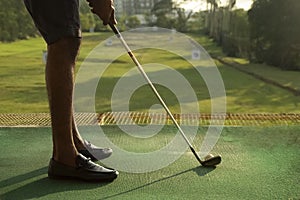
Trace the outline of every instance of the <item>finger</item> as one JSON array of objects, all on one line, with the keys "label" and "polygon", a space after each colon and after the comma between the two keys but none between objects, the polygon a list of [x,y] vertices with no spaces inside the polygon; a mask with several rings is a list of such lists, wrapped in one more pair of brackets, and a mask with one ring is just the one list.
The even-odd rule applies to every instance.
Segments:
[{"label": "finger", "polygon": [[103,25],[107,25],[110,21],[109,19],[102,19],[103,23]]},{"label": "finger", "polygon": [[117,24],[117,22],[115,16],[115,10],[113,10],[110,18],[110,23],[113,24]]},{"label": "finger", "polygon": [[[115,7],[111,6],[110,11],[108,14],[106,19],[103,19],[103,25],[107,25],[109,23],[113,21],[111,21],[113,16],[113,20],[114,18],[114,8]],[[114,19],[113,22],[115,21]]]}]

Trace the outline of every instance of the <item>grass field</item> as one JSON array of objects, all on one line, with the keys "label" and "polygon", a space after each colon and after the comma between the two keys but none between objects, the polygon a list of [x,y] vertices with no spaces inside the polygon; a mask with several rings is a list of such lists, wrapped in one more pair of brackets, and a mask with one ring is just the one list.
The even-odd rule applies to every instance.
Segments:
[{"label": "grass field", "polygon": [[[18,113],[41,112],[48,112],[48,108],[45,88],[44,73],[44,65],[42,62],[42,51],[46,49],[46,46],[40,37],[27,40],[19,41],[12,43],[0,43],[0,72],[1,76],[0,83],[0,99],[2,106],[0,109],[0,113]],[[260,81],[252,77],[217,63],[225,85],[227,97],[227,111],[232,113],[237,112],[300,112],[299,97],[295,96],[287,91]],[[200,103],[202,112],[210,112],[210,102],[203,80],[199,79],[189,65],[185,64],[182,58],[175,57],[167,52],[159,52],[149,49],[136,52],[141,63],[149,63],[154,62],[164,64],[172,67],[184,75],[189,81],[195,90]],[[133,67],[131,60],[125,55],[111,65],[104,76],[108,79],[102,83],[106,86],[106,91],[98,91],[97,95],[96,106],[98,112],[110,111],[110,95],[113,87],[116,82],[129,67]],[[78,61],[77,69],[88,54],[99,42],[113,35],[109,32],[100,34],[85,34],[82,44],[81,51]],[[253,64],[253,69],[258,69],[260,74],[264,74],[269,77],[271,76],[279,80],[284,84],[299,84],[294,80],[299,76],[300,72],[285,72],[269,68],[258,68]],[[135,95],[139,101],[135,101],[131,107],[134,110],[147,110],[156,100],[150,97],[150,93],[145,88]],[[193,35],[193,37],[211,53],[220,55],[220,49],[209,40],[202,36]],[[172,110],[178,110],[176,99],[168,97],[170,93],[166,95]],[[138,103],[146,93],[148,98],[143,98],[143,105],[138,105]]]},{"label": "grass field", "polygon": [[253,73],[259,75],[266,74],[266,76],[265,77],[271,80],[279,83],[284,86],[290,87],[296,90],[300,91],[300,83],[298,80],[299,72],[295,71],[285,71],[279,68],[275,68],[266,64],[254,64],[244,59],[238,58],[224,57],[223,60],[226,61],[230,63],[234,62],[239,68],[248,72]]},{"label": "grass field", "polygon": [[[0,165],[0,199],[6,200],[17,199],[126,199],[188,199],[192,200],[201,199],[287,199],[300,199],[299,177],[300,173],[299,150],[299,126],[290,127],[226,127],[213,152],[222,154],[223,162],[217,168],[213,169],[200,167],[192,154],[188,151],[176,161],[170,165],[157,171],[137,174],[121,172],[119,178],[109,184],[101,184],[67,180],[63,181],[51,180],[47,178],[47,167],[51,152],[51,133],[50,128],[0,128],[0,144],[2,148],[0,159],[6,162]],[[133,152],[150,152],[160,148],[161,143],[170,140],[174,135],[175,127],[168,126],[156,136],[145,140],[149,142],[136,143],[137,138],[127,137],[117,126],[104,126],[103,129],[105,133],[113,142],[121,147],[127,147],[126,150]],[[198,149],[207,128],[199,128],[194,143]],[[95,135],[94,132],[87,132],[85,136]],[[160,162],[160,158],[157,158],[154,162]],[[125,161],[130,162],[129,158]]]}]

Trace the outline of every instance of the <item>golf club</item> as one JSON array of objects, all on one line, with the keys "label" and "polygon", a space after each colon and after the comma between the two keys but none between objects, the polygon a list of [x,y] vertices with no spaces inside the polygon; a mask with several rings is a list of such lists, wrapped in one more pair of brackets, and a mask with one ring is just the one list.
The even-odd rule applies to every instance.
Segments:
[{"label": "golf club", "polygon": [[185,135],[185,134],[174,117],[164,101],[151,81],[139,62],[134,55],[124,39],[121,34],[117,27],[113,24],[109,24],[109,25],[115,34],[120,40],[129,55],[142,75],[149,85],[152,90],[171,119],[174,124],[177,128],[186,142],[190,148],[192,152],[200,164],[205,167],[213,167],[221,163],[221,156],[212,156],[211,154],[207,156],[205,160],[201,160],[192,145],[189,141]]}]

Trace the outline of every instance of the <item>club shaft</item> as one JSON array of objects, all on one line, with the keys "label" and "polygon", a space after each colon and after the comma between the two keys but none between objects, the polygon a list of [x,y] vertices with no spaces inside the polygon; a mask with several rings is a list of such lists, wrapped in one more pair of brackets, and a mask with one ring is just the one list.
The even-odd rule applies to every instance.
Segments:
[{"label": "club shaft", "polygon": [[181,127],[180,127],[178,123],[169,109],[165,102],[160,95],[150,79],[137,59],[129,47],[119,31],[115,25],[110,25],[111,28],[119,39],[129,55],[133,61],[144,78],[147,82],[157,98],[160,102],[163,107],[171,119],[174,124],[177,128],[184,139],[190,148],[192,152],[195,156],[198,161],[202,164],[202,162],[198,155],[194,149],[192,145],[187,138]]}]

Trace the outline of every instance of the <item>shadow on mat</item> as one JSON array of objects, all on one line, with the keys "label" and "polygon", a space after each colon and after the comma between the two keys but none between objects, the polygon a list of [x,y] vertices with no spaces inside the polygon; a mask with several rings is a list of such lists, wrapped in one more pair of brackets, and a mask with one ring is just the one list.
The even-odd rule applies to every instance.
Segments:
[{"label": "shadow on mat", "polygon": [[[83,181],[69,180],[55,180],[45,177],[47,173],[47,167],[44,167],[25,174],[24,174],[7,179],[0,182],[0,188],[9,187],[15,184],[21,184],[25,181],[28,183],[8,192],[1,195],[0,199],[29,199],[42,197],[51,194],[69,191],[80,190],[84,190],[96,188],[106,185],[111,183],[92,183],[86,184],[88,183]],[[33,181],[28,182],[31,178]]]},{"label": "shadow on mat", "polygon": [[109,199],[113,198],[130,193],[135,191],[161,182],[164,181],[174,178],[175,178],[186,173],[193,171],[199,176],[204,176],[214,170],[217,167],[208,167],[210,168],[200,166],[198,167],[197,167],[180,172],[176,174],[174,174],[170,176],[159,179],[151,182],[129,190],[121,192],[116,194],[101,198],[101,200]]},{"label": "shadow on mat", "polygon": [[11,185],[13,185],[24,181],[47,173],[47,167],[42,167],[44,168],[37,169],[33,171],[23,174],[16,176],[3,180],[1,180],[0,184],[0,188],[7,187]]}]

